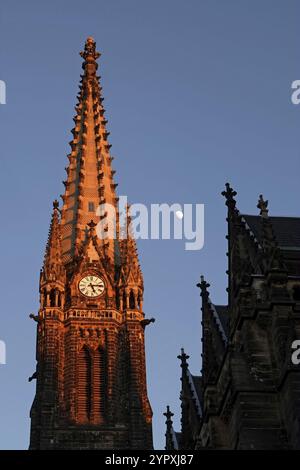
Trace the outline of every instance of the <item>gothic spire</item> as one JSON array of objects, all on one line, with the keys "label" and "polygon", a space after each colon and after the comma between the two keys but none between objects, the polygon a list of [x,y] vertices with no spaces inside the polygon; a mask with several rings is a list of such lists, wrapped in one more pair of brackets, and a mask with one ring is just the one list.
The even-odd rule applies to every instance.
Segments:
[{"label": "gothic spire", "polygon": [[122,235],[122,239],[120,239],[120,245],[121,263],[125,276],[128,276],[130,270],[136,281],[142,288],[143,284],[143,278],[142,273],[140,267],[137,249],[136,242],[133,231],[132,226],[132,222],[130,214],[130,206],[128,205],[126,209],[126,222],[125,227],[123,227]]},{"label": "gothic spire", "polygon": [[261,222],[262,244],[263,250],[263,256],[267,266],[266,265],[267,270],[286,271],[286,267],[276,239],[276,238],[272,222],[268,214],[268,201],[264,199],[260,194],[257,206],[260,210]]},{"label": "gothic spire", "polygon": [[166,427],[166,431],[165,435],[166,439],[166,447],[164,447],[168,450],[173,450],[178,449],[178,443],[176,438],[176,434],[174,431],[172,418],[174,415],[170,409],[169,404],[166,408],[166,412],[162,413],[166,418],[166,423],[165,421]]},{"label": "gothic spire", "polygon": [[53,211],[50,226],[48,238],[43,266],[42,275],[46,281],[54,278],[58,279],[62,273],[63,269],[62,261],[61,244],[60,216],[59,209],[59,204],[56,199],[53,203]]},{"label": "gothic spire", "polygon": [[[68,156],[69,164],[66,170],[68,179],[64,182],[65,191],[62,197],[63,201],[62,218],[62,247],[64,264],[70,262],[84,239],[87,226],[92,217],[98,223],[100,219],[97,209],[106,202],[116,208],[117,199],[115,190],[117,185],[113,181],[114,172],[111,166],[112,158],[110,154],[110,145],[107,139],[109,134],[106,129],[107,122],[104,116],[103,98],[101,93],[102,89],[99,83],[100,77],[96,74],[98,66],[97,61],[101,54],[96,51],[96,43],[90,36],[85,43],[84,50],[80,54],[84,61],[82,65],[84,72],[81,76],[80,87],[74,120],[75,126],[72,130],[73,138],[70,143],[71,152]],[[104,247],[108,248],[108,252],[112,262],[114,264],[115,241],[111,239],[106,239],[101,242]]]}]

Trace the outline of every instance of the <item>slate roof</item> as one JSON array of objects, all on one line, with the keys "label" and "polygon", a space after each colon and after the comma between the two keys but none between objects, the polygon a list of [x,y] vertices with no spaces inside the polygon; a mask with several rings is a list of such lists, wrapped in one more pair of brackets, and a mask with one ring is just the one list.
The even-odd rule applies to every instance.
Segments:
[{"label": "slate roof", "polygon": [[200,376],[191,375],[198,398],[201,404],[203,395],[202,392],[202,377]]},{"label": "slate roof", "polygon": [[[270,216],[269,218],[272,224],[277,241],[280,248],[285,249],[289,249],[300,250],[300,217],[275,217]],[[258,241],[261,241],[262,237],[262,230],[261,218],[260,216],[248,215],[241,214],[244,219]]]},{"label": "slate roof", "polygon": [[[176,439],[177,443],[178,446],[179,446],[179,445],[181,438],[182,433],[180,432],[174,432],[175,434]],[[179,447],[178,447],[177,447],[178,450]]]},{"label": "slate roof", "polygon": [[199,388],[200,384],[200,380],[196,380],[201,378],[197,376],[193,376],[190,372],[188,368],[187,371],[187,377],[190,387],[193,398],[194,398],[197,411],[198,414],[201,418],[202,414],[201,395],[201,389]]},{"label": "slate roof", "polygon": [[177,450],[181,447],[179,447],[180,441],[181,433],[175,431],[172,425],[171,430],[171,437],[170,435],[173,445],[174,449]]},{"label": "slate roof", "polygon": [[216,310],[220,321],[226,336],[228,335],[228,319],[229,321],[228,312],[228,307],[223,305],[214,305],[215,309]]}]

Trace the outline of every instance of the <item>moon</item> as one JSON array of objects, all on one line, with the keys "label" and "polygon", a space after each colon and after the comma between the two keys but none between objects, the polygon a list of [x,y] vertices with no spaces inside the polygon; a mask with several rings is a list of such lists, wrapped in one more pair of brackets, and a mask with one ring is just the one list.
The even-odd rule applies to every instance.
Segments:
[{"label": "moon", "polygon": [[176,217],[181,220],[181,218],[182,220],[184,215],[183,212],[181,210],[179,210],[175,212]]}]

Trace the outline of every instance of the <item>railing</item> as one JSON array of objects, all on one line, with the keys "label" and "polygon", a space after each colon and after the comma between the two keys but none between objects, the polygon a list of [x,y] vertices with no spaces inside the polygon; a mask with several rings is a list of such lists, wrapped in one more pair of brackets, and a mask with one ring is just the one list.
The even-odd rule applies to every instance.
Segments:
[{"label": "railing", "polygon": [[69,319],[100,319],[109,320],[111,319],[121,323],[126,320],[127,321],[140,321],[144,319],[144,314],[136,310],[127,310],[121,314],[119,311],[110,309],[103,310],[81,309],[71,308],[64,312],[61,310],[56,308],[46,307],[41,310],[40,316],[44,319],[57,319],[62,321]]}]

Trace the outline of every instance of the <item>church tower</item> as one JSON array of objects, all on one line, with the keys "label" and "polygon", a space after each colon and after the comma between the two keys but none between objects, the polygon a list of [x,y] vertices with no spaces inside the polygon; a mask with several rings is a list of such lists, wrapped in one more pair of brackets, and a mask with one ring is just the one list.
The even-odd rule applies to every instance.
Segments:
[{"label": "church tower", "polygon": [[[37,316],[30,315],[37,323],[37,368],[31,379],[36,379],[36,392],[31,411],[31,426],[30,449],[152,449],[152,413],[147,394],[144,337],[145,326],[152,320],[145,319],[143,311],[143,278],[139,263],[135,241],[131,233],[129,211],[126,207],[124,227],[119,231],[119,212],[110,147],[104,114],[102,91],[97,73],[99,55],[94,39],[88,38],[81,54],[83,61],[80,88],[72,132],[71,151],[68,157],[67,175],[61,210],[56,200],[53,205],[53,211],[45,257],[40,277],[40,308]],[[103,208],[110,207],[109,215]],[[113,211],[117,215],[111,220]]]}]

